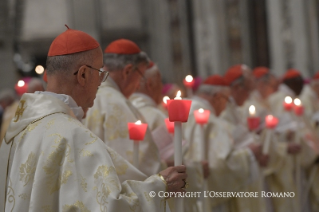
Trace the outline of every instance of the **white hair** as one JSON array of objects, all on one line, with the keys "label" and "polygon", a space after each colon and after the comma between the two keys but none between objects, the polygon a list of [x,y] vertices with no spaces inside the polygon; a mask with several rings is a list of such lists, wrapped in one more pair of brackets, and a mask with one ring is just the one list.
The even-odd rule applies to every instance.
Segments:
[{"label": "white hair", "polygon": [[[156,75],[156,73],[160,72],[159,71],[158,67],[155,63],[151,68],[147,69],[144,74],[145,79],[150,79],[154,80]],[[145,88],[146,81],[143,79],[141,79],[140,82],[140,88]]]},{"label": "white hair", "polygon": [[222,92],[225,88],[227,88],[226,86],[222,86],[212,85],[203,84],[201,85],[200,85],[196,93],[197,94],[203,94],[213,96],[218,93]]},{"label": "white hair", "polygon": [[104,56],[104,65],[107,67],[108,71],[114,71],[123,70],[126,65],[131,64],[134,66],[136,66],[141,63],[149,63],[149,59],[146,53],[145,52],[141,52],[137,54],[127,55],[121,54],[105,53]]}]

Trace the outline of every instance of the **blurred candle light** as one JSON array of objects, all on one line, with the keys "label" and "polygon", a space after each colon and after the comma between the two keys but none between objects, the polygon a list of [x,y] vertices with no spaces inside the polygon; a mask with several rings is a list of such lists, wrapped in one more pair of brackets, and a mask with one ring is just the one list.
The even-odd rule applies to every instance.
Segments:
[{"label": "blurred candle light", "polygon": [[291,97],[290,96],[286,96],[284,100],[284,108],[286,111],[290,111],[291,110],[293,106],[293,102]]},{"label": "blurred candle light", "polygon": [[35,72],[40,75],[41,73],[42,75],[44,71],[44,67],[42,65],[38,65],[37,67],[36,65]]}]

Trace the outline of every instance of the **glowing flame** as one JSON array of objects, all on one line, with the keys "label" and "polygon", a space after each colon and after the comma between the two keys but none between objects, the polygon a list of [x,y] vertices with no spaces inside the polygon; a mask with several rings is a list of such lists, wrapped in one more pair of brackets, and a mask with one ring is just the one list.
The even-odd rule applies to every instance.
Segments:
[{"label": "glowing flame", "polygon": [[142,124],[140,120],[139,120],[134,123],[137,125],[141,125]]},{"label": "glowing flame", "polygon": [[171,100],[170,99],[168,96],[164,96],[163,98],[163,102],[166,104],[167,104],[167,100]]},{"label": "glowing flame", "polygon": [[200,112],[198,113],[204,113],[204,109],[202,108],[201,107],[198,111]]},{"label": "glowing flame", "polygon": [[294,103],[296,106],[300,106],[301,104],[301,100],[297,98],[295,100],[294,98]]},{"label": "glowing flame", "polygon": [[185,78],[186,81],[188,82],[192,82],[193,81],[193,77],[191,75],[187,75]]},{"label": "glowing flame", "polygon": [[36,65],[35,72],[38,74],[42,74],[44,71],[44,67],[42,65],[38,65],[37,67]]},{"label": "glowing flame", "polygon": [[285,98],[285,102],[288,104],[291,104],[292,102],[292,98],[290,96],[286,96]]},{"label": "glowing flame", "polygon": [[255,115],[256,111],[254,104],[253,106],[252,104],[249,108],[249,111],[250,115]]},{"label": "glowing flame", "polygon": [[173,99],[177,100],[181,100],[182,99],[181,96],[181,92],[180,89],[177,93],[175,98]]},{"label": "glowing flame", "polygon": [[17,84],[19,88],[20,87],[22,87],[26,84],[25,83],[23,80],[19,80]]}]

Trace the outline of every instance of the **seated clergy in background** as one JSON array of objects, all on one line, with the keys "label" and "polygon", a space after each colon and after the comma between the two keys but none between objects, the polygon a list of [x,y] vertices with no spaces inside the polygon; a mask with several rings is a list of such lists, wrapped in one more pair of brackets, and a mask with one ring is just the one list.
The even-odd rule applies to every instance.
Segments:
[{"label": "seated clergy in background", "polygon": [[[211,174],[206,178],[208,182],[208,190],[219,192],[228,192],[245,191],[246,187],[256,180],[258,169],[258,165],[257,161],[261,154],[261,145],[253,143],[245,148],[235,148],[234,141],[232,134],[235,127],[234,125],[220,118],[220,115],[226,107],[229,96],[229,90],[222,76],[214,75],[209,77],[201,84],[192,100],[192,104],[189,119],[185,126],[184,135],[190,145],[186,153],[185,158],[189,160],[197,161],[201,161],[200,142],[200,127],[196,122],[193,113],[201,108],[210,111],[210,116],[208,122],[204,127],[205,155],[209,164],[209,171]],[[245,209],[238,206],[234,198],[210,198],[210,207],[213,212],[218,211],[245,211]],[[256,211],[262,211],[259,207]],[[258,201],[255,197],[253,201]],[[243,198],[239,201],[244,201]]]},{"label": "seated clergy in background", "polygon": [[[137,89],[140,85],[140,80],[145,78],[144,73],[149,65],[149,60],[146,53],[142,52],[138,46],[132,41],[124,39],[119,39],[108,45],[104,52],[104,69],[110,73],[109,77],[99,88],[93,107],[88,110],[86,118],[84,121],[85,125],[97,135],[110,147],[120,154],[124,158],[133,163],[133,141],[129,139],[127,123],[140,120],[144,123],[147,123],[141,114],[131,103],[128,99]],[[139,169],[148,176],[158,173],[165,164],[161,162],[158,149],[152,138],[151,132],[148,127],[144,140],[140,142],[139,163]]]},{"label": "seated clergy in background", "polygon": [[120,156],[89,130],[80,122],[86,109],[92,106],[99,86],[107,76],[106,70],[100,70],[103,65],[102,51],[97,41],[86,33],[76,30],[68,29],[54,40],[49,50],[47,61],[47,74],[48,80],[47,91],[33,94],[24,94],[21,98],[18,108],[7,132],[0,151],[0,211],[34,211],[115,211],[165,211],[165,201],[158,197],[151,199],[148,195],[150,191],[183,191],[182,187],[186,176],[184,166],[172,167],[148,178]]},{"label": "seated clergy in background", "polygon": [[[168,131],[166,127],[165,120],[167,117],[157,106],[162,101],[161,94],[162,88],[161,75],[158,66],[151,62],[147,70],[145,71],[144,76],[137,91],[130,96],[130,100],[133,104],[145,118],[146,122],[148,125],[153,136],[153,140],[155,141],[159,148],[161,154],[161,159],[166,161],[167,165],[169,166],[173,165],[173,155],[174,151],[173,146],[173,140],[171,135]],[[203,164],[199,162],[191,162],[184,159],[184,164],[186,165],[187,169],[188,180],[189,186],[186,191],[193,192],[200,191],[201,185],[202,180],[203,182],[203,171],[208,169],[207,163]],[[198,211],[192,207],[196,208],[196,199],[192,198],[189,198],[183,202],[185,204],[184,208],[186,212]]]}]

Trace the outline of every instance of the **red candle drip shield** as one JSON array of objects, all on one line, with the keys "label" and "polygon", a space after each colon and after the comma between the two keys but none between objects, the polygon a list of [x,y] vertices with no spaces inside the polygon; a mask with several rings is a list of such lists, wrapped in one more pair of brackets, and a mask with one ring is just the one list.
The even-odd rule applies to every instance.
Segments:
[{"label": "red candle drip shield", "polygon": [[143,124],[128,123],[129,136],[131,140],[140,141],[144,140],[145,135],[147,128],[147,124],[141,123]]},{"label": "red candle drip shield", "polygon": [[170,122],[168,118],[166,118],[165,121],[166,127],[169,133],[174,133],[174,122]]},{"label": "red candle drip shield", "polygon": [[278,118],[275,117],[271,115],[269,115],[265,117],[266,127],[270,129],[274,129],[277,125],[279,121]]},{"label": "red candle drip shield", "polygon": [[247,120],[247,122],[249,130],[253,131],[254,130],[255,130],[259,127],[260,123],[260,118],[258,117],[248,117]]},{"label": "red candle drip shield", "polygon": [[195,82],[194,81],[193,79],[191,82],[189,82],[184,79],[183,81],[183,85],[184,83],[185,87],[192,88],[193,87]]},{"label": "red candle drip shield", "polygon": [[202,114],[201,112],[198,111],[200,110],[195,110],[194,113],[195,118],[196,122],[197,123],[203,125],[207,123],[210,115],[210,111],[208,110],[203,110]]},{"label": "red candle drip shield", "polygon": [[190,100],[168,100],[167,103],[168,108],[169,120],[171,122],[187,122],[189,114],[192,101]]}]

